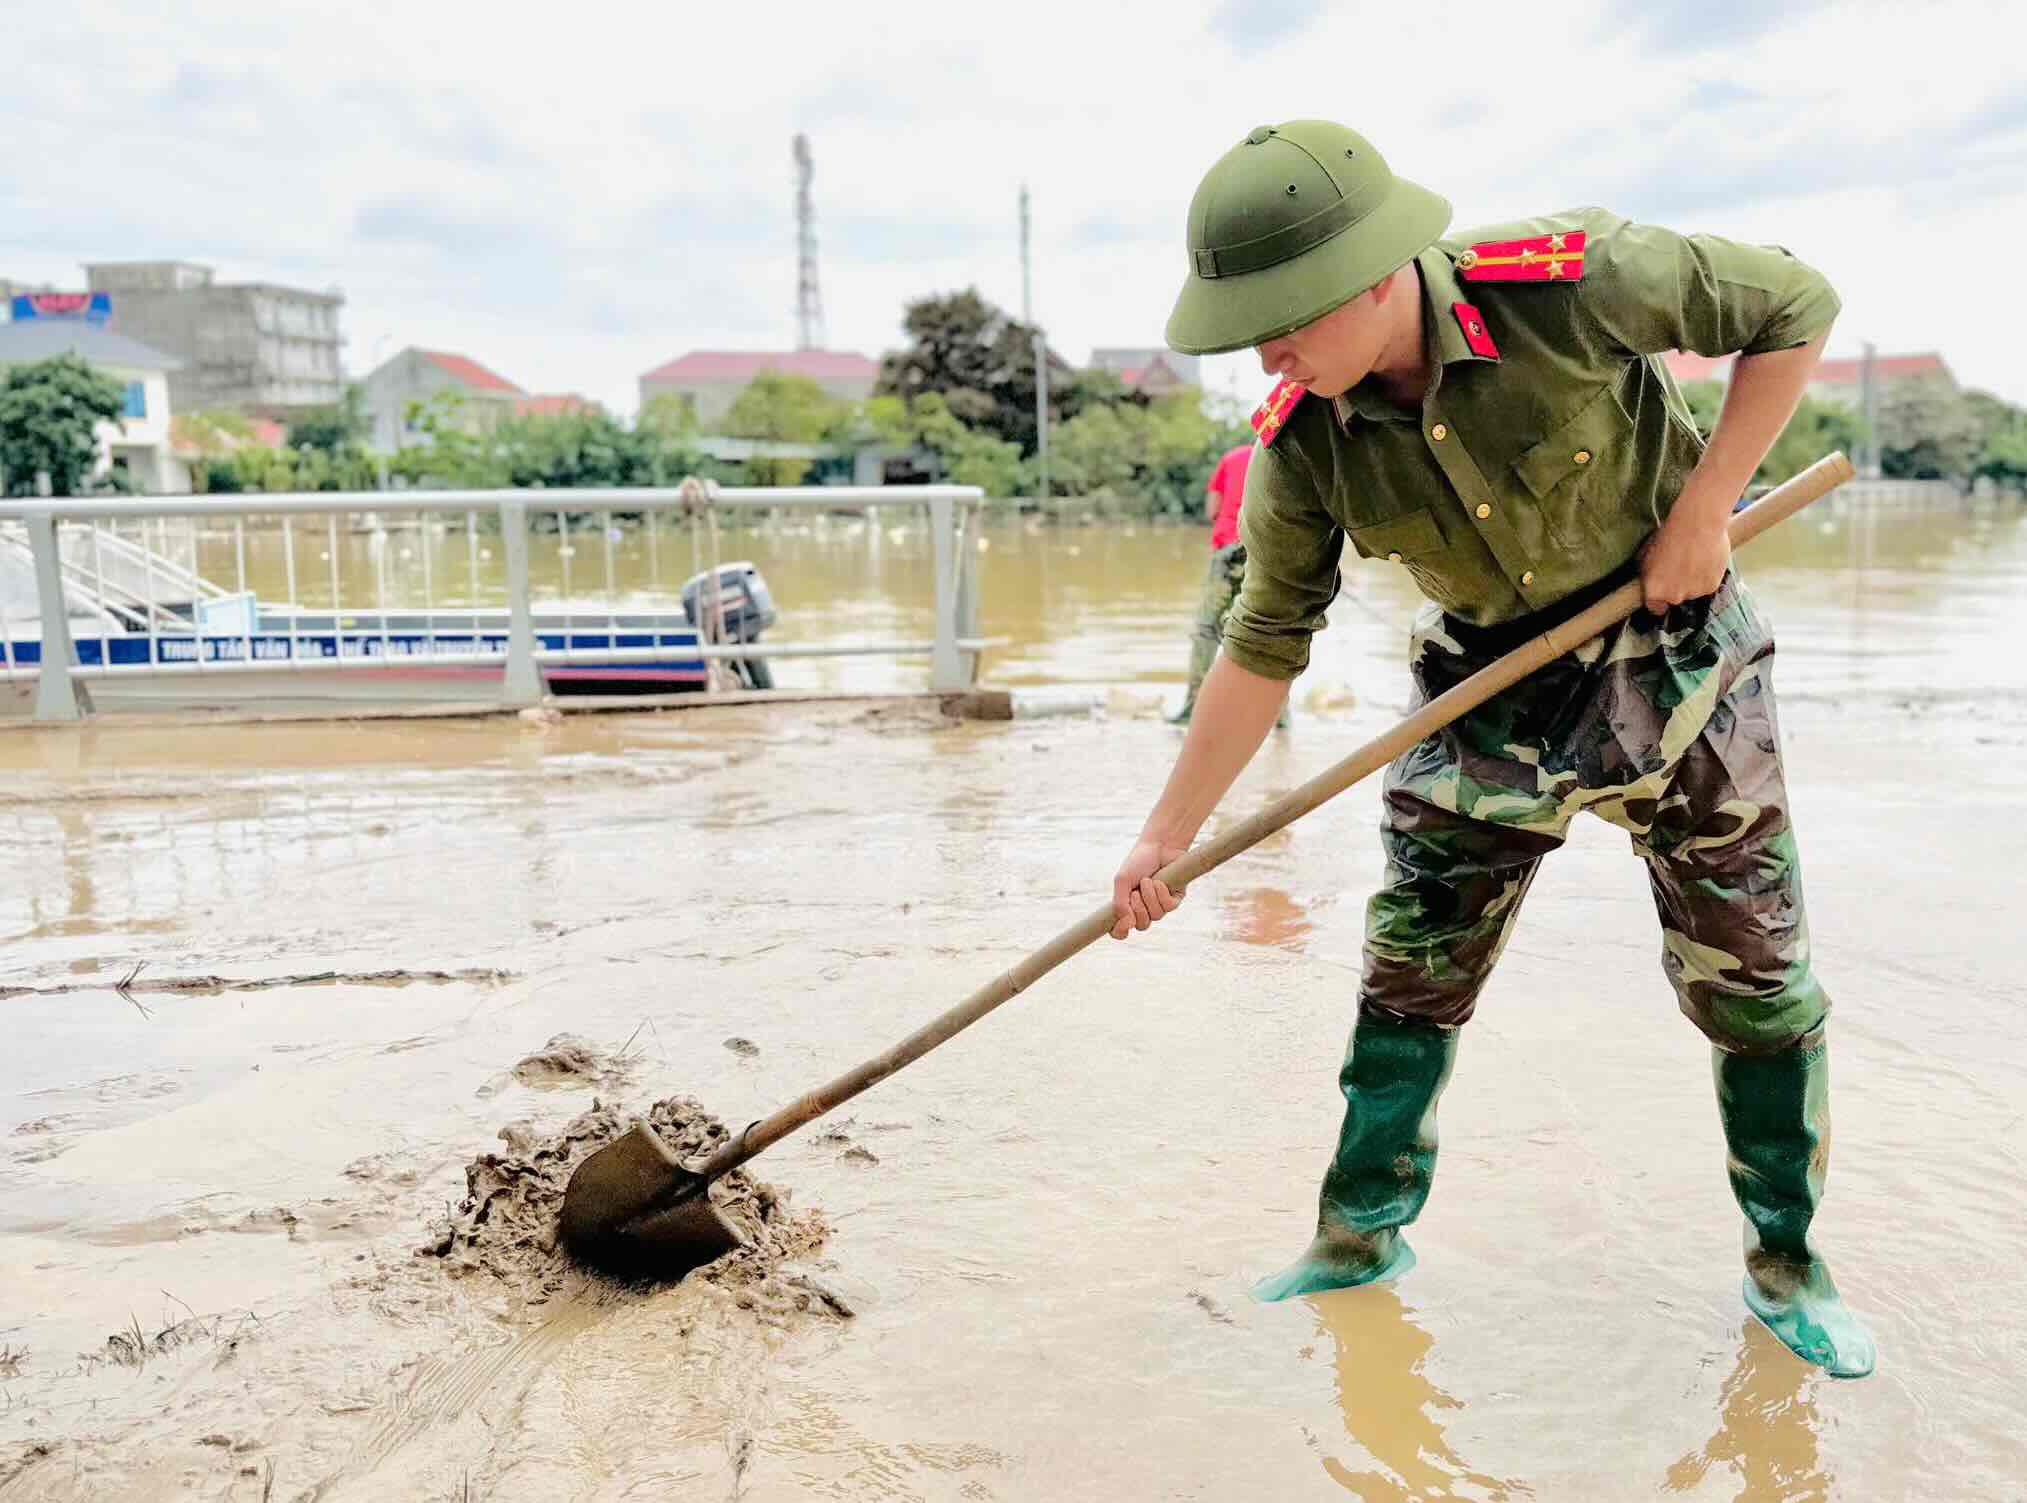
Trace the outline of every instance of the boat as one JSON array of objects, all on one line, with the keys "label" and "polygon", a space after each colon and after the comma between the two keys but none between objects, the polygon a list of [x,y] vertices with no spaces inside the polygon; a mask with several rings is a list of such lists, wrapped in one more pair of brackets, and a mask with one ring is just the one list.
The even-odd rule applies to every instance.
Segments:
[{"label": "boat", "polygon": [[[228,592],[174,558],[105,531],[93,543],[89,568],[66,546],[62,573],[78,679],[100,711],[186,707],[277,708],[313,703],[499,702],[502,694],[511,623],[506,609],[333,610],[261,602],[252,592]],[[751,563],[721,565],[717,606],[722,632],[701,632],[692,615],[708,619],[708,572],[687,582],[677,609],[536,610],[532,614],[534,664],[544,692],[553,695],[636,695],[704,692],[711,684],[702,648],[706,640],[753,642],[776,618],[764,581]],[[32,714],[43,653],[32,553],[19,528],[0,530],[0,717]],[[764,659],[725,659],[735,684],[768,687]]]}]

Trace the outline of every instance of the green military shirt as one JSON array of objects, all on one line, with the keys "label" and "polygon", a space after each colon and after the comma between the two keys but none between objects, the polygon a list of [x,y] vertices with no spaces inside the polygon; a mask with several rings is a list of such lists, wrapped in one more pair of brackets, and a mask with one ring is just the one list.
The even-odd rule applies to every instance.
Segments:
[{"label": "green military shirt", "polygon": [[[1825,278],[1781,249],[1657,229],[1591,207],[1439,241],[1417,258],[1432,373],[1419,413],[1396,407],[1370,378],[1334,401],[1308,396],[1289,412],[1275,441],[1254,453],[1240,525],[1248,556],[1244,586],[1225,623],[1223,649],[1241,666],[1267,677],[1290,680],[1307,666],[1309,641],[1336,592],[1344,540],[1362,556],[1406,568],[1426,597],[1470,624],[1495,625],[1546,607],[1623,566],[1670,509],[1704,447],[1687,408],[1658,356],[1677,349],[1711,356],[1773,352],[1806,344],[1829,329],[1840,303]],[[1562,281],[1462,280],[1457,263],[1472,244],[1584,231],[1581,278]],[[1483,318],[1468,338],[1460,302]]]}]

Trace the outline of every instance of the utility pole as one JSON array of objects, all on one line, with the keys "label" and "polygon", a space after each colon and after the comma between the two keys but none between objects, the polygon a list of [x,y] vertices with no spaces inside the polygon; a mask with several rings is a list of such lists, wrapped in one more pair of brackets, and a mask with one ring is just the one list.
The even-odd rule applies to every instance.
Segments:
[{"label": "utility pole", "polygon": [[1864,345],[1861,366],[1861,412],[1866,428],[1861,474],[1864,478],[1877,479],[1881,474],[1878,402],[1878,388],[1875,345],[1867,341]]},{"label": "utility pole", "polygon": [[1024,183],[1020,187],[1019,203],[1020,252],[1022,279],[1022,322],[1031,324],[1033,317],[1032,311],[1030,265],[1030,203],[1028,186]]},{"label": "utility pole", "polygon": [[1045,337],[1038,331],[1032,335],[1036,376],[1037,451],[1039,474],[1039,493],[1044,506],[1050,493],[1049,486],[1048,437],[1049,424],[1048,391],[1048,355]]},{"label": "utility pole", "polygon": [[818,350],[824,348],[826,340],[818,281],[812,188],[813,161],[807,136],[799,132],[793,139],[793,154],[797,172],[798,277],[797,324],[799,350]]}]

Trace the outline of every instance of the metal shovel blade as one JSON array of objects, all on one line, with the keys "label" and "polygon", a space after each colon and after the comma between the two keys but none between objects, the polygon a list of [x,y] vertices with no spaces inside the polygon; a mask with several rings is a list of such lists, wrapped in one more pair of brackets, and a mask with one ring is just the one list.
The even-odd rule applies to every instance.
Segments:
[{"label": "metal shovel blade", "polygon": [[594,1151],[576,1166],[567,1185],[559,1221],[564,1244],[582,1260],[611,1272],[640,1277],[680,1278],[691,1270],[745,1244],[743,1238],[710,1201],[707,1180],[687,1169],[647,1123],[637,1121],[627,1133]]}]

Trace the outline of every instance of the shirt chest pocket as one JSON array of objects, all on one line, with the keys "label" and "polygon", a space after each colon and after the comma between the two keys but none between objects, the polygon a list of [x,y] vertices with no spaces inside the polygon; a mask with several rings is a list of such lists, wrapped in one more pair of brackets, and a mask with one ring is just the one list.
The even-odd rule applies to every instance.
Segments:
[{"label": "shirt chest pocket", "polygon": [[1633,427],[1621,408],[1611,386],[1606,386],[1545,438],[1523,451],[1513,466],[1517,478],[1533,498],[1550,533],[1566,548],[1582,549],[1595,544],[1601,533],[1590,513],[1595,506],[1609,508],[1630,482],[1629,468],[1634,456]]},{"label": "shirt chest pocket", "polygon": [[1347,535],[1359,556],[1397,563],[1409,562],[1442,552],[1446,546],[1444,537],[1433,515],[1428,510],[1419,510],[1381,522],[1347,529]]}]

